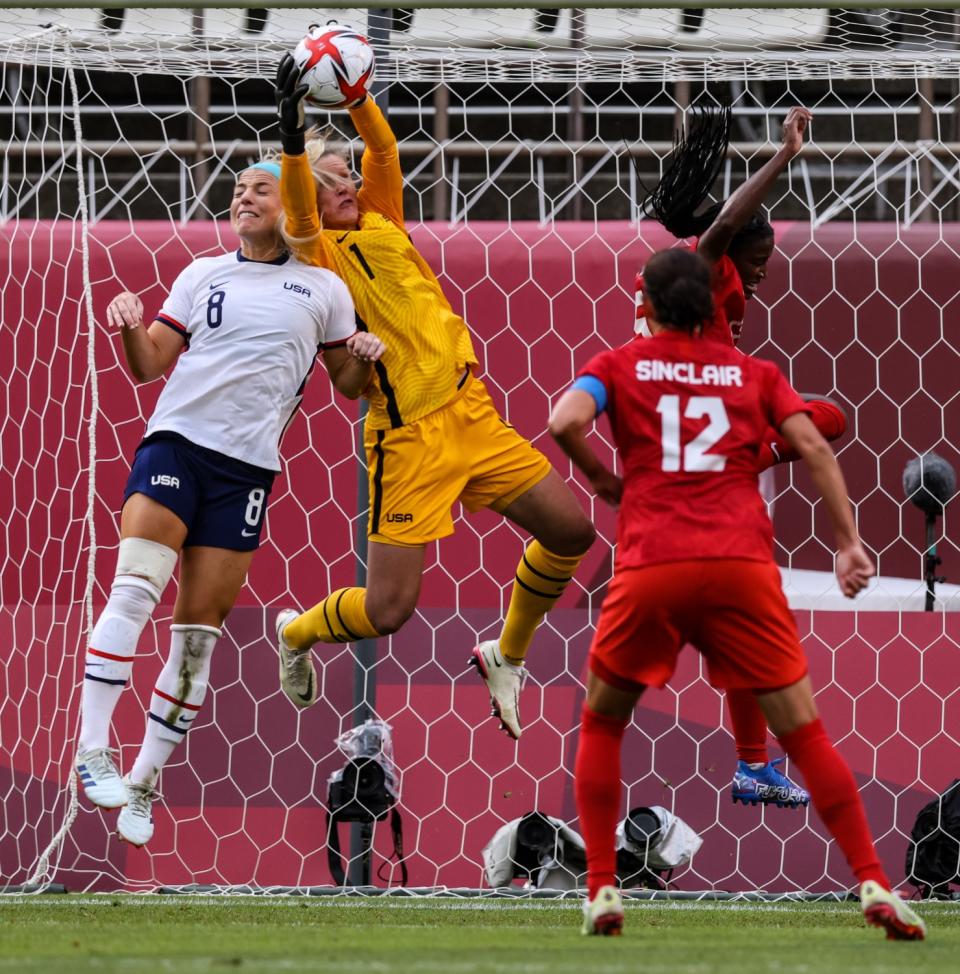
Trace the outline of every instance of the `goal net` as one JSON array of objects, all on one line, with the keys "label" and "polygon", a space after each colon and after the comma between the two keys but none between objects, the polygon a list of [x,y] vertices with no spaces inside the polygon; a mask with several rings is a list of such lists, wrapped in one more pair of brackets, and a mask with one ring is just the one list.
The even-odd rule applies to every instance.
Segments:
[{"label": "goal net", "polygon": [[[960,183],[958,14],[936,9],[422,8],[368,10],[0,8],[0,124],[3,128],[0,224],[3,544],[0,567],[0,885],[61,883],[72,889],[328,887],[327,781],[346,761],[334,739],[371,715],[392,725],[409,887],[483,889],[482,849],[501,825],[536,810],[577,827],[571,784],[587,649],[612,566],[613,516],[584,489],[545,433],[549,409],[590,355],[632,336],[634,275],[647,256],[673,239],[638,213],[643,183],[656,179],[689,105],[732,103],[734,141],[713,193],[723,199],[772,153],[788,107],[804,103],[815,115],[810,142],[766,201],[778,236],[769,276],[747,312],[742,348],[778,363],[798,390],[834,397],[851,420],[837,448],[880,577],[856,604],[843,603],[832,579],[830,528],[803,471],[778,465],[769,480],[779,561],[805,644],[824,722],[856,774],[885,867],[899,881],[914,815],[957,774],[957,588],[936,582],[934,611],[924,612],[924,516],[903,497],[904,463],[931,450],[960,463],[960,335],[957,331]],[[332,588],[355,584],[364,520],[358,414],[318,369],[283,444],[284,470],[273,492],[264,542],[214,657],[210,694],[186,744],[163,772],[154,839],[140,851],[117,842],[113,814],[78,800],[72,773],[86,637],[114,576],[123,483],[162,383],[134,386],[103,308],[121,288],[139,292],[150,315],[189,260],[236,247],[226,216],[234,175],[278,141],[271,81],[278,60],[314,22],[333,18],[369,29],[380,45],[378,85],[400,145],[410,235],[471,327],[485,380],[504,416],[554,460],[598,525],[600,538],[532,645],[519,746],[497,733],[483,685],[465,663],[476,640],[496,635],[525,538],[495,514],[456,515],[456,535],[430,547],[418,612],[398,634],[363,648],[319,646],[320,702],[298,714],[278,689],[272,627],[277,608],[310,605]],[[645,696],[624,743],[625,808],[663,805],[696,829],[704,844],[670,882],[677,891],[833,892],[848,889],[852,878],[813,812],[732,806],[733,740],[698,657],[689,651],[669,689]],[[129,771],[167,644],[174,583],[145,631],[113,724],[121,768]],[[378,824],[369,875],[357,835],[340,837],[354,880],[382,888],[401,882],[387,825]],[[949,511],[934,529],[941,572],[956,581],[960,559]],[[314,118],[333,125],[359,163],[360,146],[345,114]],[[593,442],[610,457],[608,427],[600,423]]]}]

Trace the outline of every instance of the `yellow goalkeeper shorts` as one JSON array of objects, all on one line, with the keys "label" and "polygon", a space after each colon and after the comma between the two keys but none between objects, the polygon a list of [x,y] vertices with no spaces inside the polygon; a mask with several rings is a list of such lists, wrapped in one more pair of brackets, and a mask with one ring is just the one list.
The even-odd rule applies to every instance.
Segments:
[{"label": "yellow goalkeeper shorts", "polygon": [[454,533],[452,507],[458,499],[469,512],[488,507],[500,511],[547,475],[551,468],[549,460],[500,417],[482,381],[470,375],[455,399],[440,409],[413,423],[394,429],[364,431],[370,487],[369,539],[394,545],[419,545]]}]

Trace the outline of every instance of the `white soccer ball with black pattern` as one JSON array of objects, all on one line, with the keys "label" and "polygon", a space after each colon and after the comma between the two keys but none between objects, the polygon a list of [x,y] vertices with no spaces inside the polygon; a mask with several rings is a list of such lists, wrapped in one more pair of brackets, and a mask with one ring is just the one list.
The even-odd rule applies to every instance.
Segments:
[{"label": "white soccer ball with black pattern", "polygon": [[323,26],[312,25],[308,34],[298,45],[293,56],[300,69],[301,82],[309,86],[305,100],[312,105],[329,110],[349,108],[359,104],[366,95],[374,78],[375,66],[374,52],[366,37],[351,27],[334,23]]}]

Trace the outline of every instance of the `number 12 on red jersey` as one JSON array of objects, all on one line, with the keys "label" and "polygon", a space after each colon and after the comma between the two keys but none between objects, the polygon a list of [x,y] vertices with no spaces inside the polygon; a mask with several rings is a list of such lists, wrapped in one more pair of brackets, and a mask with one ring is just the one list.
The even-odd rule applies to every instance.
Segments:
[{"label": "number 12 on red jersey", "polygon": [[680,395],[664,395],[660,397],[656,408],[661,417],[662,467],[664,472],[684,472],[723,471],[726,463],[726,456],[707,452],[731,429],[722,398],[710,396],[693,396],[688,399],[683,415],[686,419],[709,419],[708,425],[690,442],[682,447],[680,435]]}]

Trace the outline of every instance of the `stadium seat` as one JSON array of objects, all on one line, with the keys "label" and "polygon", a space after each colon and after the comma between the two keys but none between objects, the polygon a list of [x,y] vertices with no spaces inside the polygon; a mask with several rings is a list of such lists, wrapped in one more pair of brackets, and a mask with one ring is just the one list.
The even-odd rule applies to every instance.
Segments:
[{"label": "stadium seat", "polygon": [[456,38],[456,46],[471,47],[490,47],[511,46],[532,48],[569,46],[570,26],[570,9],[560,10],[556,25],[550,30],[536,30],[537,12],[533,10],[476,8],[459,8],[455,9],[416,9],[409,32],[403,34],[409,43],[433,47],[452,47],[451,39]]},{"label": "stadium seat", "polygon": [[298,40],[306,34],[307,27],[313,23],[325,24],[329,19],[358,28],[367,27],[368,13],[367,8],[358,8],[340,9],[269,8],[266,31],[272,39],[283,39]]},{"label": "stadium seat", "polygon": [[707,9],[699,16],[693,11],[660,8],[634,11],[624,31],[624,11],[620,9],[592,9],[586,12],[586,36],[588,44],[621,47],[625,44],[651,46],[728,48],[746,45],[754,49],[821,42],[826,36],[828,25],[828,12],[824,9],[778,11],[774,9]]},{"label": "stadium seat", "polygon": [[682,11],[677,9],[630,10],[625,24],[624,11],[619,9],[598,9],[586,11],[586,35],[588,44],[615,47],[621,47],[625,45],[664,46],[672,44],[679,33]]},{"label": "stadium seat", "polygon": [[764,8],[747,10],[731,9],[707,9],[699,32],[689,38],[683,37],[682,44],[734,47],[747,44],[751,48],[774,48],[798,45],[809,45],[821,42],[826,38],[829,17],[827,9],[791,9],[784,11]]},{"label": "stadium seat", "polygon": [[5,18],[0,26],[0,39],[18,38],[41,31],[47,26],[61,25],[78,30],[92,30],[97,28],[102,13],[99,9],[76,8],[26,8],[19,12],[16,19]]}]

